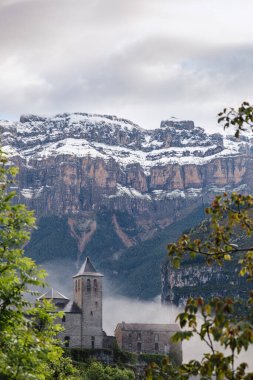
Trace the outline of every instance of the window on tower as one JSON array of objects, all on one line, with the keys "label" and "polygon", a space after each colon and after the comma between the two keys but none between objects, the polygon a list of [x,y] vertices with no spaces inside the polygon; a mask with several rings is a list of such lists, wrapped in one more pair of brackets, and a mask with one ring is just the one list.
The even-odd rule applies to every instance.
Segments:
[{"label": "window on tower", "polygon": [[94,290],[96,293],[97,289],[97,281],[98,280],[94,279]]},{"label": "window on tower", "polygon": [[89,279],[87,279],[87,291],[90,291],[91,289],[91,280]]},{"label": "window on tower", "polygon": [[94,349],[95,347],[95,337],[93,336],[91,336],[91,348]]}]

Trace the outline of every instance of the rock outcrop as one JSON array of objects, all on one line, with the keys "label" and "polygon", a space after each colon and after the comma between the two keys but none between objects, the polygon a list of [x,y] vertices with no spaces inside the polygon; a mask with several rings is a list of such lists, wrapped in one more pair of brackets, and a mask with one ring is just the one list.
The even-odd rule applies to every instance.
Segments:
[{"label": "rock outcrop", "polygon": [[166,261],[162,266],[161,276],[162,282],[162,303],[169,304],[173,304],[181,307],[184,306],[189,297],[202,297],[206,299],[219,296],[228,297],[237,297],[241,299],[247,298],[251,287],[250,283],[246,281],[246,279],[238,275],[238,264],[236,258],[234,261],[227,263],[223,267],[216,265],[209,266],[201,260],[189,261],[183,263],[180,269],[173,268],[170,261]]},{"label": "rock outcrop", "polygon": [[219,134],[208,135],[202,128],[195,127],[193,121],[180,121],[174,120],[162,121],[160,128],[153,130],[145,130],[130,121],[112,116],[79,113],[69,114],[65,113],[51,117],[32,115],[22,115],[19,122],[0,121],[0,126],[3,148],[11,157],[12,162],[20,168],[17,185],[18,201],[27,204],[30,209],[34,209],[38,218],[46,215],[67,216],[72,236],[76,238],[81,250],[85,249],[86,242],[90,241],[96,228],[95,220],[97,211],[103,208],[113,211],[119,210],[133,216],[139,229],[130,236],[120,228],[114,215],[112,222],[116,232],[124,245],[129,246],[151,237],[159,229],[165,227],[188,214],[202,203],[206,203],[217,193],[232,190],[251,191],[253,186],[252,177],[252,163],[251,142],[245,139],[239,143],[232,138],[224,138]]}]

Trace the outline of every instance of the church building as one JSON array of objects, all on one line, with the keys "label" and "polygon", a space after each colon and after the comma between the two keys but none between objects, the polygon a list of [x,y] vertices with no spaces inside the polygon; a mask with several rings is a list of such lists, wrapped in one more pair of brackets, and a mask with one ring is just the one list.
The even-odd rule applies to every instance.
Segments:
[{"label": "church building", "polygon": [[90,260],[88,256],[77,274],[73,278],[73,300],[71,300],[56,290],[52,289],[39,297],[38,300],[45,299],[51,299],[59,310],[65,312],[61,322],[65,330],[58,335],[64,342],[66,347],[86,348],[91,349],[104,347],[103,346],[102,313],[102,281],[103,275],[97,272]]},{"label": "church building", "polygon": [[180,363],[182,360],[182,347],[181,343],[173,343],[171,337],[180,328],[175,324],[162,324],[118,323],[115,332],[115,337],[111,337],[106,335],[102,328],[102,302],[103,298],[102,287],[102,283],[103,275],[96,271],[88,256],[77,273],[73,278],[73,300],[71,300],[59,292],[52,288],[38,298],[38,300],[49,299],[54,303],[58,310],[64,312],[62,320],[58,321],[64,327],[64,331],[59,334],[59,338],[63,341],[66,347],[91,349],[102,348],[108,348],[117,342],[120,349],[131,352],[142,353],[172,354]]}]

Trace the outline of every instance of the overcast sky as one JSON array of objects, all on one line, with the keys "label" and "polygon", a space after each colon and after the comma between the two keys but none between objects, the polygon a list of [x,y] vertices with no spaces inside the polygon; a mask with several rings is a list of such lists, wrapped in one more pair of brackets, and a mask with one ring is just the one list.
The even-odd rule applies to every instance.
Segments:
[{"label": "overcast sky", "polygon": [[216,126],[216,114],[225,106],[235,106],[240,104],[242,100],[252,101],[253,89],[253,0],[29,0],[0,0],[0,117],[15,120],[23,113],[57,114],[56,113],[78,111],[95,113],[112,114],[130,119],[145,128],[157,128],[161,120],[173,116],[183,119],[192,119],[199,125],[215,130]]}]

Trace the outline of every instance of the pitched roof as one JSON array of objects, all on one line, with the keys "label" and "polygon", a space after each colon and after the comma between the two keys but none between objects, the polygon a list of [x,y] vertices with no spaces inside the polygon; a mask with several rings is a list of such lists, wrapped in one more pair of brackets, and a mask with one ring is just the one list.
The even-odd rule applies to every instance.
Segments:
[{"label": "pitched roof", "polygon": [[154,331],[158,332],[171,331],[176,331],[180,330],[179,326],[176,324],[160,324],[140,323],[127,323],[123,322],[117,324],[116,328],[121,328],[122,330],[133,331],[131,330],[140,331]]},{"label": "pitched roof", "polygon": [[80,313],[82,312],[79,306],[73,301],[69,301],[65,306],[62,311],[64,311],[64,313]]},{"label": "pitched roof", "polygon": [[83,275],[98,276],[102,277],[103,275],[101,273],[97,272],[95,268],[91,262],[89,257],[86,257],[86,258],[83,264],[76,275],[72,277],[75,277]]},{"label": "pitched roof", "polygon": [[62,294],[56,290],[52,288],[47,291],[47,292],[43,294],[39,297],[38,296],[38,300],[43,299],[57,299],[70,300]]}]

